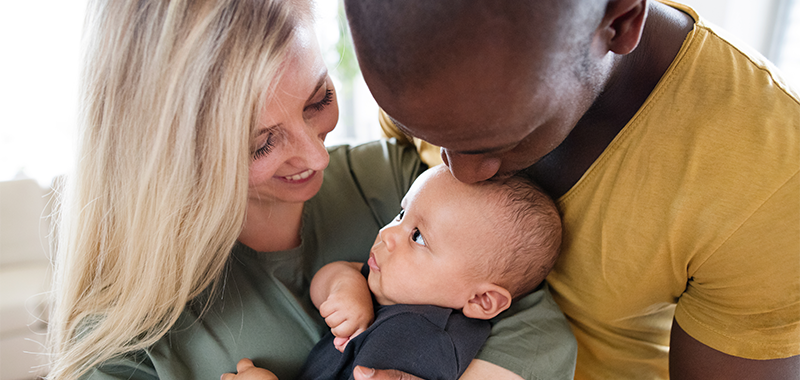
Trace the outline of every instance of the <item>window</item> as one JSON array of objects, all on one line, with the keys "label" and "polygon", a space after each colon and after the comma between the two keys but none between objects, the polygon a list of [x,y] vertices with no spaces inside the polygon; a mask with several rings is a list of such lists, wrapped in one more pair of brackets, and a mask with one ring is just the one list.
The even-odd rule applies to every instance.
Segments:
[{"label": "window", "polygon": [[0,64],[0,150],[0,180],[8,180],[17,177],[29,177],[37,179],[42,186],[49,186],[52,178],[67,171],[72,162],[74,151],[74,135],[77,116],[77,94],[81,32],[86,1],[39,0],[35,1],[15,1],[3,2],[0,6],[0,47],[4,53]]},{"label": "window", "polygon": [[[53,178],[68,171],[74,160],[76,136],[78,79],[80,67],[80,45],[86,1],[39,0],[6,2],[0,5],[0,46],[5,54],[0,64],[0,171],[0,181],[18,178],[34,178],[43,186],[49,186]],[[381,135],[377,127],[377,106],[360,76],[349,39],[340,1],[316,0],[318,38],[339,94],[340,124],[328,137],[329,144],[350,143],[375,139]]]},{"label": "window", "polygon": [[778,12],[779,22],[776,23],[776,36],[774,45],[775,47],[769,56],[783,72],[787,80],[794,85],[794,89],[800,89],[800,1],[796,0],[782,0],[779,5]]},{"label": "window", "polygon": [[[43,186],[48,186],[53,177],[66,172],[73,163],[77,108],[80,39],[86,1],[39,0],[35,1],[9,1],[0,5],[0,46],[4,54],[0,66],[0,174],[0,181],[18,177],[33,177]],[[683,0],[703,16],[745,40],[774,61],[796,88],[800,89],[800,0]],[[377,108],[358,70],[340,0],[316,0],[316,19],[321,48],[339,93],[340,123],[328,137],[329,144],[362,142],[377,138],[380,132],[377,126]]]}]

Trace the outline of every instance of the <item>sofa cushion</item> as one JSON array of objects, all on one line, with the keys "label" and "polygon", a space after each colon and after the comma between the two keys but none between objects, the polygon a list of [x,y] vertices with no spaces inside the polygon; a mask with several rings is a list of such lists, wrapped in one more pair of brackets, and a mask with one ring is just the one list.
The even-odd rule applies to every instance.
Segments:
[{"label": "sofa cushion", "polygon": [[37,325],[47,318],[47,305],[50,277],[51,272],[49,262],[31,262],[0,267],[0,337],[12,332],[35,330],[40,329]]},{"label": "sofa cushion", "polygon": [[44,213],[48,199],[45,192],[34,179],[23,179],[10,181],[0,181],[0,268],[9,265],[34,261],[40,262],[47,261],[46,249],[48,245],[47,238],[50,228],[49,220]]}]

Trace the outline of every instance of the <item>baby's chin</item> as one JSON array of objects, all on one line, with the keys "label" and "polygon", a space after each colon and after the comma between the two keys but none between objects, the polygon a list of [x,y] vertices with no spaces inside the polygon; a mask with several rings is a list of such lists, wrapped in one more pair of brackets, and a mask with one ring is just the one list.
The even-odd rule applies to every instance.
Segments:
[{"label": "baby's chin", "polygon": [[378,304],[383,306],[393,304],[386,299],[383,295],[377,283],[379,282],[378,276],[373,272],[375,271],[370,271],[368,278],[368,286],[375,300]]}]

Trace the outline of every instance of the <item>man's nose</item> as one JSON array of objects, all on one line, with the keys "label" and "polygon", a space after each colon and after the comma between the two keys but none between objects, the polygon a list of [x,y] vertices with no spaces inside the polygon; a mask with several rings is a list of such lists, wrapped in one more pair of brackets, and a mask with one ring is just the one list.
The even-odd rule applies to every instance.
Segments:
[{"label": "man's nose", "polygon": [[453,152],[443,148],[441,154],[444,164],[448,166],[453,176],[460,181],[466,183],[472,183],[486,180],[492,177],[499,171],[502,159],[480,154],[461,154]]}]

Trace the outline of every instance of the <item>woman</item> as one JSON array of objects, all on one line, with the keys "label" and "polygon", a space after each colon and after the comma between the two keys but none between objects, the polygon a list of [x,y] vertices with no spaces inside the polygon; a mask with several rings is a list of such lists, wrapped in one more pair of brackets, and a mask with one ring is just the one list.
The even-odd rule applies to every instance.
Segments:
[{"label": "woman", "polygon": [[[155,1],[130,2],[96,1],[90,6],[88,51],[82,86],[83,115],[79,164],[71,178],[61,210],[55,286],[56,303],[49,332],[54,361],[49,378],[187,379],[216,377],[234,370],[238,360],[246,356],[281,379],[292,379],[326,326],[309,300],[308,283],[315,270],[333,260],[363,260],[379,228],[394,217],[404,192],[424,167],[413,149],[382,143],[326,149],[322,142],[338,121],[336,95],[315,42],[307,0]],[[552,325],[569,329],[559,313]]]}]

